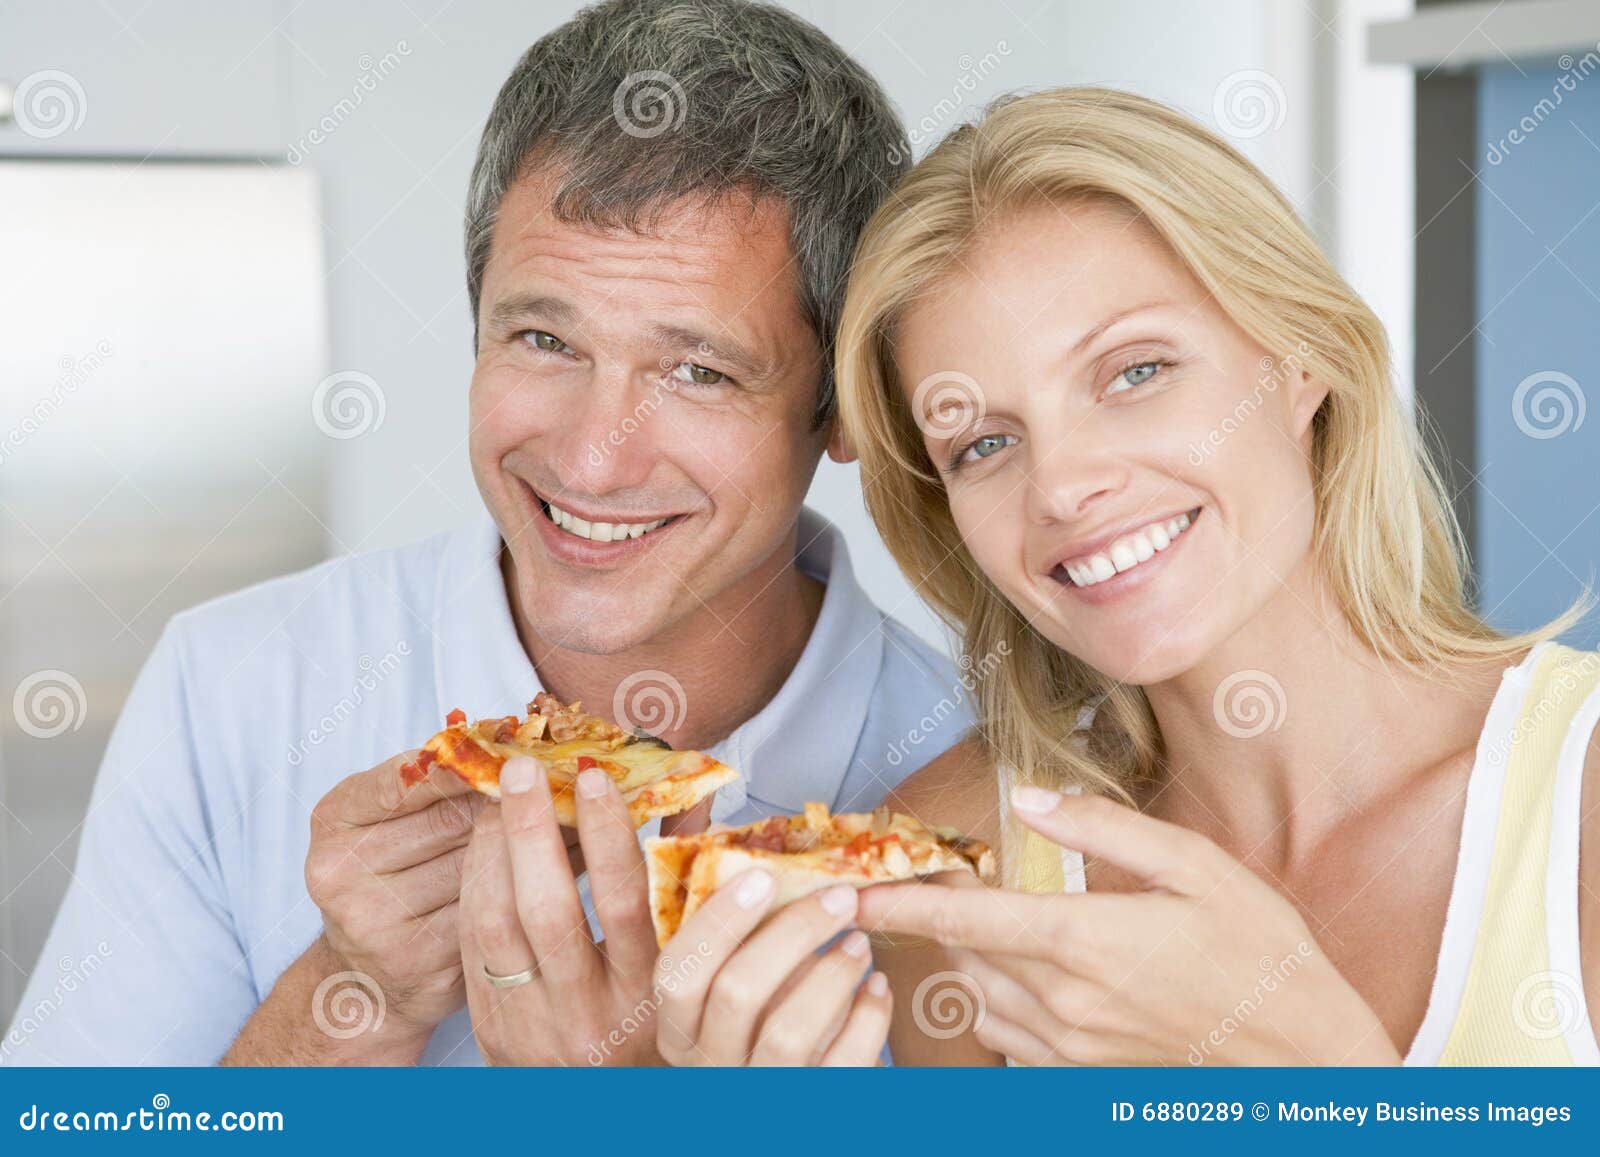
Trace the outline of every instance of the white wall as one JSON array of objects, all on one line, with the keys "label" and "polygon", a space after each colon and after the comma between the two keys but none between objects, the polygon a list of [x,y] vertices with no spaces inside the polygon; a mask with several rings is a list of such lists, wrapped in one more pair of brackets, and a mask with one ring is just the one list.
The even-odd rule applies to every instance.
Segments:
[{"label": "white wall", "polygon": [[[288,83],[281,113],[285,145],[323,176],[334,370],[356,370],[376,379],[388,404],[382,427],[334,448],[332,521],[335,551],[399,543],[449,525],[476,501],[465,455],[465,390],[472,363],[459,237],[464,191],[482,121],[500,84],[523,47],[568,16],[574,5],[461,0],[446,6],[296,5],[260,52],[275,52]],[[1299,202],[1315,185],[1310,163],[1314,93],[1298,58],[1312,34],[1308,10],[1267,0],[1229,0],[1197,6],[1184,0],[983,5],[950,2],[885,4],[816,0],[790,6],[826,31],[879,78],[908,121],[918,153],[1002,91],[1101,82],[1141,91],[1216,124],[1219,92],[1240,101],[1225,116],[1240,142]],[[845,528],[861,579],[880,603],[933,638],[938,628],[880,547],[862,508],[854,469],[823,464],[810,501]],[[360,106],[337,121],[319,145],[306,140],[312,128],[358,92]]]}]

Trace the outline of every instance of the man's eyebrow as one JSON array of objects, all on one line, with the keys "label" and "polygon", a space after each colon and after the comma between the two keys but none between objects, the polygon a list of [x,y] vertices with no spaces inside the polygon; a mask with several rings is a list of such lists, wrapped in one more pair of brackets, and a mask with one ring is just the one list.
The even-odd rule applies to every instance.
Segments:
[{"label": "man's eyebrow", "polygon": [[772,368],[768,361],[757,357],[731,338],[725,336],[716,340],[701,332],[680,326],[659,324],[651,327],[651,336],[661,345],[671,348],[693,347],[707,351],[703,356],[718,359],[730,365],[738,377],[745,379],[760,379],[769,375]]},{"label": "man's eyebrow", "polygon": [[548,295],[533,293],[517,293],[496,301],[490,313],[491,325],[498,327],[533,316],[547,318],[556,324],[571,325],[576,323],[580,315],[577,309],[565,300]]}]

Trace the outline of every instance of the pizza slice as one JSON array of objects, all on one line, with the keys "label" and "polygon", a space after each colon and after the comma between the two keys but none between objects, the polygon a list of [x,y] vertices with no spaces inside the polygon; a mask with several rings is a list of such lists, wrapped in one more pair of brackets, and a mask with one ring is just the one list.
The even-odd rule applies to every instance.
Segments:
[{"label": "pizza slice", "polygon": [[832,814],[822,803],[807,803],[803,815],[771,817],[743,827],[646,840],[645,850],[652,918],[659,944],[664,945],[686,919],[717,890],[748,869],[763,868],[774,874],[776,887],[773,911],[833,884],[846,883],[858,886],[909,879],[946,870],[968,870],[987,880],[995,874],[995,855],[985,843],[963,837],[951,829],[932,829],[911,817],[881,808],[870,814]]},{"label": "pizza slice", "polygon": [[459,708],[448,715],[446,728],[427,740],[416,761],[402,767],[402,779],[408,786],[422,781],[435,763],[451,771],[479,792],[498,800],[500,771],[507,759],[521,755],[536,758],[547,770],[558,822],[564,826],[576,827],[575,782],[580,772],[596,766],[614,779],[637,828],[652,819],[684,812],[721,787],[739,778],[737,772],[701,751],[675,751],[657,738],[627,733],[617,725],[581,710],[581,703],[566,704],[542,691],[528,705],[528,714],[469,722]]}]

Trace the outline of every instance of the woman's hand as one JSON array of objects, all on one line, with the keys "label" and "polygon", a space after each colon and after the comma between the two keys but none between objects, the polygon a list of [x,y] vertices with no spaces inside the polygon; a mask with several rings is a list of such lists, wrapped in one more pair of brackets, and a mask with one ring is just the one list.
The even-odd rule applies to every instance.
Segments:
[{"label": "woman's hand", "polygon": [[981,1043],[1025,1064],[1400,1064],[1400,1057],[1375,1014],[1321,952],[1302,918],[1288,901],[1208,839],[1100,797],[1070,797],[1023,786],[1012,794],[1017,818],[1058,845],[1109,861],[1140,879],[1143,890],[1133,893],[1036,895],[988,888],[969,878],[950,886],[927,883],[877,886],[862,893],[860,921],[863,928],[925,936],[949,947],[956,967],[969,975],[982,998],[976,1034]]},{"label": "woman's hand", "polygon": [[[849,885],[836,886],[791,905],[758,928],[775,894],[773,876],[755,869],[730,882],[684,923],[657,960],[655,985],[660,998],[657,1048],[674,1065],[876,1065],[887,1038],[891,1004],[887,982],[880,972],[867,977],[872,962],[867,937],[853,927],[859,894]],[[817,951],[845,929],[851,929],[825,954]]]}]

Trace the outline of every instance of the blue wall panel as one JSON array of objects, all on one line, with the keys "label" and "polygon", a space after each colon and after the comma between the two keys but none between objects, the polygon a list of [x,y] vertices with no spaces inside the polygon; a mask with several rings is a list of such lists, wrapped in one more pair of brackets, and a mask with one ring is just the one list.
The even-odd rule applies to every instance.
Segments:
[{"label": "blue wall panel", "polygon": [[[1478,218],[1476,340],[1478,456],[1476,558],[1483,612],[1495,625],[1508,629],[1531,628],[1563,610],[1600,569],[1600,66],[1582,76],[1576,69],[1518,72],[1509,66],[1485,71],[1481,81],[1479,123],[1483,145],[1474,192]],[[1600,623],[1593,616],[1568,640],[1592,647],[1600,642]]]}]

